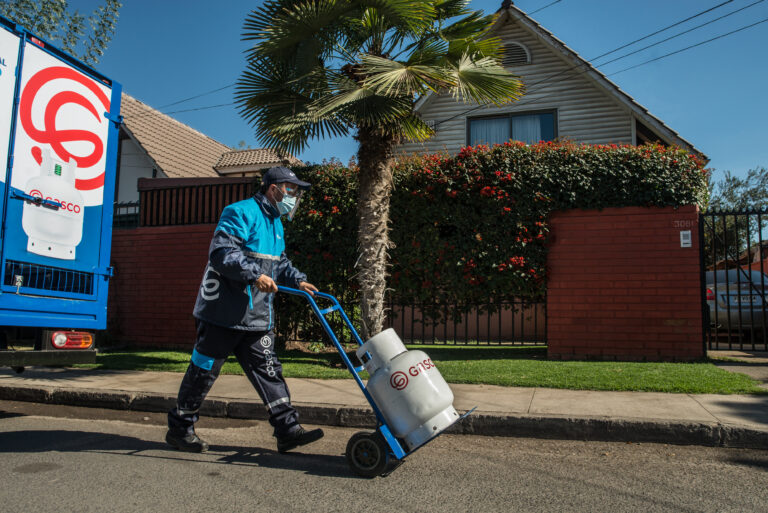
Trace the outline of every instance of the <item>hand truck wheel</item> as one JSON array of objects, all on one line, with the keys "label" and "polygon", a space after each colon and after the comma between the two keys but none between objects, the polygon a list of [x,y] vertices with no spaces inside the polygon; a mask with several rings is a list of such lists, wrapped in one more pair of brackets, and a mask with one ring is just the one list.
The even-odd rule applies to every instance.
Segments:
[{"label": "hand truck wheel", "polygon": [[388,446],[381,436],[378,432],[358,432],[351,437],[347,445],[346,452],[346,459],[352,470],[357,474],[363,477],[372,478],[381,475],[385,470],[389,461]]}]

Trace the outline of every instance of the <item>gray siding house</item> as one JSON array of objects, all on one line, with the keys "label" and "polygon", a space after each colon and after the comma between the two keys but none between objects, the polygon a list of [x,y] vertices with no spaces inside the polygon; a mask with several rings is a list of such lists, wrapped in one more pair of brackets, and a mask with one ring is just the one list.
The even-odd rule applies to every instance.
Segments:
[{"label": "gray siding house", "polygon": [[503,61],[505,67],[522,80],[526,93],[518,102],[500,107],[479,105],[455,100],[450,94],[427,94],[418,100],[415,108],[416,114],[436,130],[435,136],[422,143],[408,143],[398,146],[398,153],[431,153],[445,151],[453,154],[466,145],[503,143],[511,139],[528,143],[560,139],[565,139],[578,143],[603,144],[640,144],[657,141],[667,145],[676,145],[707,158],[691,144],[638,103],[584,59],[510,2],[504,1],[491,33],[501,38],[505,51]]}]

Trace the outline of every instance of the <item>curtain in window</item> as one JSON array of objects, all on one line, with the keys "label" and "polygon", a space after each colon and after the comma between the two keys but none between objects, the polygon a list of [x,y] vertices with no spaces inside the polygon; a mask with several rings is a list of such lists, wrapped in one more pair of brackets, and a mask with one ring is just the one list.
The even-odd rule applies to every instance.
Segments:
[{"label": "curtain in window", "polygon": [[510,140],[510,125],[509,118],[489,118],[483,119],[471,120],[470,125],[471,145],[482,144],[501,144]]},{"label": "curtain in window", "polygon": [[541,116],[537,115],[526,115],[522,116],[514,116],[512,119],[512,137],[514,140],[523,142],[527,144],[534,144],[542,140],[541,125]]}]

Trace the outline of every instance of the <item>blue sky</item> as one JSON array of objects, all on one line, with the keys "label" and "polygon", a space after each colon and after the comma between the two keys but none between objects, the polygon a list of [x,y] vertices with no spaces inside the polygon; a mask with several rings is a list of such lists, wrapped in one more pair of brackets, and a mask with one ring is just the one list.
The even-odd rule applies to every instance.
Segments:
[{"label": "blue sky", "polygon": [[[768,18],[768,1],[763,1],[744,11],[600,69],[632,97],[710,157],[717,179],[725,169],[743,176],[749,169],[768,165],[768,101],[764,90],[768,80],[768,22],[716,41],[630,71],[611,76],[616,71]],[[258,148],[252,129],[240,118],[233,105],[186,112],[179,111],[232,103],[233,87],[176,105],[166,105],[234,83],[243,69],[246,44],[239,39],[245,15],[262,2],[235,0],[124,0],[115,36],[97,69],[123,85],[125,92],[233,148],[241,141]],[[589,59],[723,2],[725,0],[648,0],[639,3],[626,0],[563,0],[531,16],[576,52]],[[334,156],[345,162],[357,151],[352,138],[310,141],[309,148],[299,155],[303,160],[318,162]],[[620,52],[617,56],[748,5],[757,0],[733,0],[714,11]],[[548,0],[520,0],[514,3],[528,13],[553,2]],[[471,7],[489,12],[497,10],[502,1],[474,0]],[[89,13],[99,0],[70,0],[70,6]]]}]

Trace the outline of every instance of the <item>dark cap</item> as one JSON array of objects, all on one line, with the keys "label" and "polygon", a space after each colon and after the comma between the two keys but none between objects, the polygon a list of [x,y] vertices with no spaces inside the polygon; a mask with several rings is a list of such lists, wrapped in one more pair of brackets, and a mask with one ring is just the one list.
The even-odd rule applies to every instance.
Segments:
[{"label": "dark cap", "polygon": [[310,183],[300,180],[293,171],[285,167],[277,166],[268,169],[262,176],[262,185],[267,186],[285,182],[297,185],[299,188],[308,189],[311,185]]}]

